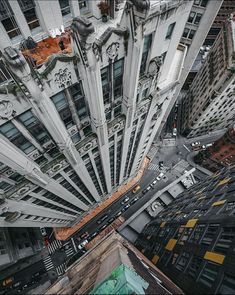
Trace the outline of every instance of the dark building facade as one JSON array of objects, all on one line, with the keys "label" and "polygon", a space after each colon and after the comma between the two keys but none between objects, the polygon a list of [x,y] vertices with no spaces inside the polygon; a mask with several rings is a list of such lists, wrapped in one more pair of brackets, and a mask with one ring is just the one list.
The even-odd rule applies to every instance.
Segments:
[{"label": "dark building facade", "polygon": [[229,129],[226,133],[211,146],[204,151],[202,151],[195,156],[194,159],[196,163],[214,172],[224,167],[234,165],[235,163],[235,124],[233,127]]},{"label": "dark building facade", "polygon": [[143,252],[149,259],[178,285],[184,291],[189,294],[235,294],[235,218],[235,167],[231,167],[209,177],[202,182],[193,186],[182,194],[145,227],[136,243],[137,248]]}]

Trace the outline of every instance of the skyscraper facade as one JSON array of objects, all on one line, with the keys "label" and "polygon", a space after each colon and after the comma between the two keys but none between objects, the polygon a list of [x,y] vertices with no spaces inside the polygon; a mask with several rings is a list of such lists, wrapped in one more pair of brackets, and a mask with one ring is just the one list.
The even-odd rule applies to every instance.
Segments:
[{"label": "skyscraper facade", "polygon": [[234,253],[235,237],[235,224],[234,220],[235,210],[235,199],[234,195],[235,183],[235,171],[234,166],[227,169],[223,169],[200,183],[193,186],[188,190],[183,193],[165,209],[159,213],[155,220],[154,220],[145,227],[136,243],[137,248],[149,258],[185,292],[192,294],[233,294],[235,290],[235,282],[234,267],[235,257]]},{"label": "skyscraper facade", "polygon": [[234,44],[234,34],[235,22],[232,16],[224,25],[206,58],[204,63],[201,67],[189,89],[183,98],[182,105],[182,131],[185,136],[189,137],[193,137],[207,134],[213,131],[226,129],[234,124],[234,110],[235,106],[234,95],[235,76],[234,65],[234,55],[235,49]]},{"label": "skyscraper facade", "polygon": [[[96,1],[20,1],[2,1],[0,30],[2,38],[0,46],[2,53],[1,64],[0,113],[0,146],[1,176],[0,191],[2,195],[0,209],[0,226],[66,226],[77,220],[111,194],[120,186],[134,177],[140,168],[156,134],[160,131],[162,122],[167,114],[180,81],[183,66],[185,72],[188,67],[185,61],[197,53],[206,33],[202,28],[206,23],[210,25],[221,3],[212,1],[200,3],[189,1],[180,1],[107,1],[106,10]],[[202,16],[197,25],[201,34],[199,40],[196,33],[187,55],[187,46],[180,42],[191,9],[194,5],[203,11]]]}]

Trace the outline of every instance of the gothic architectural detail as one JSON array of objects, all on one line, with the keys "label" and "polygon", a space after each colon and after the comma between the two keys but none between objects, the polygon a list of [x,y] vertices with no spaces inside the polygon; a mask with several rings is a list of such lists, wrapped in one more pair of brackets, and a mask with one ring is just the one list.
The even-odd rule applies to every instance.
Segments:
[{"label": "gothic architectural detail", "polygon": [[118,42],[115,42],[113,43],[107,48],[106,53],[109,59],[110,59],[113,63],[116,57],[117,57],[119,48],[120,46]]},{"label": "gothic architectural detail", "polygon": [[62,69],[58,69],[60,70],[56,73],[54,75],[55,78],[54,79],[55,83],[58,84],[59,88],[64,88],[69,87],[72,83],[71,71],[66,67],[67,68]]},{"label": "gothic architectural detail", "polygon": [[13,108],[13,104],[9,101],[5,100],[1,100],[3,101],[0,101],[0,119],[8,119],[12,117],[16,113],[14,109]]}]

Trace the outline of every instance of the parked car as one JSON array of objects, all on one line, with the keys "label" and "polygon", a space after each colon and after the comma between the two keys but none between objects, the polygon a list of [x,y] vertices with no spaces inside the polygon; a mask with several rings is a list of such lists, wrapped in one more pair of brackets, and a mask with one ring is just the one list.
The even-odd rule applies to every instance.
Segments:
[{"label": "parked car", "polygon": [[162,172],[156,177],[156,181],[157,179],[158,181],[162,179],[164,175],[164,173]]},{"label": "parked car", "polygon": [[110,225],[115,219],[115,217],[113,217],[109,219],[108,222]]},{"label": "parked car", "polygon": [[144,194],[146,194],[151,188],[151,186],[149,186],[141,192]]},{"label": "parked car", "polygon": [[97,219],[97,224],[101,224],[102,222],[108,218],[108,214],[106,214],[103,216],[98,220]]},{"label": "parked car", "polygon": [[84,247],[88,242],[88,240],[86,239],[78,245],[78,249],[80,249],[80,250],[84,248]]},{"label": "parked car", "polygon": [[125,212],[130,206],[130,204],[126,204],[122,209],[122,212]]},{"label": "parked car", "polygon": [[116,217],[119,217],[122,213],[120,210],[116,215]]},{"label": "parked car", "polygon": [[150,185],[153,189],[154,187],[157,182],[157,180],[154,180]]},{"label": "parked car", "polygon": [[91,236],[91,238],[93,238],[98,235],[98,232],[96,230]]},{"label": "parked car", "polygon": [[200,142],[194,142],[190,145],[193,147],[199,146],[200,144]]},{"label": "parked car", "polygon": [[105,225],[101,226],[99,230],[101,231],[105,229],[108,225],[109,224],[103,224]]},{"label": "parked car", "polygon": [[140,185],[137,185],[137,187],[136,185],[132,191],[133,194],[134,192],[134,194],[138,192],[138,190],[139,192],[141,188]]},{"label": "parked car", "polygon": [[124,204],[128,202],[130,198],[129,197],[125,197],[125,199],[120,203],[123,204]]},{"label": "parked car", "polygon": [[131,205],[138,201],[139,197],[135,197],[130,203]]}]

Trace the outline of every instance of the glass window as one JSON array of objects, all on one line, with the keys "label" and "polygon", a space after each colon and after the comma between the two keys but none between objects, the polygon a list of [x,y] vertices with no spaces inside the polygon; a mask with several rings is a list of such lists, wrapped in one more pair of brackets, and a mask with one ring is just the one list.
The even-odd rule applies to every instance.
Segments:
[{"label": "glass window", "polygon": [[206,231],[205,235],[203,237],[201,244],[208,245],[212,244],[211,243],[217,235],[218,233],[219,225],[217,224],[211,224]]},{"label": "glass window", "polygon": [[183,271],[184,271],[188,263],[190,256],[191,255],[187,252],[182,252],[182,253],[178,259],[175,266],[178,270]]},{"label": "glass window", "polygon": [[176,23],[175,22],[171,24],[168,26],[167,32],[165,38],[166,39],[170,39],[171,37]]},{"label": "glass window", "polygon": [[33,30],[39,27],[40,27],[40,25],[39,20],[36,14],[35,8],[31,8],[33,9],[30,9],[24,12],[24,16],[25,16],[27,22],[30,29],[31,30]]},{"label": "glass window", "polygon": [[200,21],[202,17],[202,14],[201,13],[197,13],[196,17],[194,21],[194,24],[199,24]]},{"label": "glass window", "polygon": [[188,22],[192,23],[196,14],[195,12],[191,11],[189,15]]},{"label": "glass window", "polygon": [[27,154],[28,154],[34,150],[35,150],[35,147],[25,138],[11,122],[8,122],[0,127],[0,132],[10,140],[16,146]]},{"label": "glass window", "polygon": [[194,36],[196,32],[195,30],[190,30],[190,32],[188,36],[189,39],[193,39]]},{"label": "glass window", "polygon": [[145,72],[147,60],[148,56],[152,41],[152,36],[151,34],[147,36],[145,36],[144,41],[142,57],[140,69],[140,74],[143,74]]},{"label": "glass window", "polygon": [[4,27],[10,39],[11,39],[16,41],[21,40],[22,34],[21,36],[21,32],[15,19],[14,16],[9,17],[11,18],[7,18],[3,20],[2,19],[2,24]]},{"label": "glass window", "polygon": [[59,114],[67,129],[68,129],[73,126],[76,125],[74,121],[73,120],[68,104],[67,100],[63,91],[53,96],[52,99]]},{"label": "glass window", "polygon": [[188,275],[190,276],[194,279],[196,279],[200,270],[202,269],[204,262],[202,259],[197,257],[193,257],[193,258],[190,263],[188,270]]},{"label": "glass window", "polygon": [[235,227],[224,227],[221,234],[220,233],[219,239],[218,239],[214,248],[214,251],[217,252],[221,253],[226,254],[227,250],[228,251],[232,244],[233,240],[235,236]]},{"label": "glass window", "polygon": [[40,144],[43,144],[49,141],[51,138],[47,131],[41,122],[35,117],[31,111],[27,111],[16,118],[27,128],[27,129],[32,135],[33,136],[37,139]]},{"label": "glass window", "polygon": [[217,276],[220,268],[221,267],[213,263],[207,262],[202,272],[198,281],[209,288],[211,288],[212,287],[214,282],[215,282]]},{"label": "glass window", "polygon": [[104,104],[110,103],[111,95],[111,90],[109,81],[110,79],[109,70],[109,66],[105,67],[106,68],[101,69],[101,80],[103,92],[103,98]]},{"label": "glass window", "polygon": [[201,225],[197,225],[192,234],[189,240],[190,242],[195,243],[199,243],[200,240],[205,230],[205,227],[207,227],[203,224],[199,224]]},{"label": "glass window", "polygon": [[235,277],[230,277],[232,276],[225,275],[223,279],[222,283],[219,289],[218,294],[225,294],[229,295],[231,294],[235,294]]},{"label": "glass window", "polygon": [[87,7],[87,1],[82,0],[78,0],[79,4],[79,9],[86,9]]},{"label": "glass window", "polygon": [[62,16],[65,16],[70,14],[71,12],[69,2],[69,0],[59,0],[59,2],[61,10]]}]

